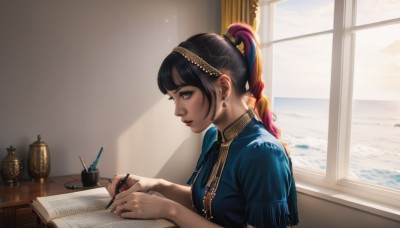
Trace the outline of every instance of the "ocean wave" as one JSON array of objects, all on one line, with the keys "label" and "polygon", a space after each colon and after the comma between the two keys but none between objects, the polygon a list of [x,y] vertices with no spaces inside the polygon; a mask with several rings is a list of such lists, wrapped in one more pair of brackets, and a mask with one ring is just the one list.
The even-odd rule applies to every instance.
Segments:
[{"label": "ocean wave", "polygon": [[[351,131],[349,159],[349,178],[356,179],[367,182],[400,190],[400,149],[399,145],[400,129],[400,102],[384,101],[354,101],[352,110]],[[305,99],[276,99],[274,106],[274,110],[278,116],[277,124],[282,130],[282,140],[287,143],[292,155],[292,160],[294,165],[320,171],[326,171],[328,142],[328,137],[329,100],[324,101]]]},{"label": "ocean wave", "polygon": [[295,145],[296,148],[303,149],[308,149],[311,147],[309,145],[303,144],[299,144]]},{"label": "ocean wave", "polygon": [[369,168],[365,169],[353,170],[351,177],[353,179],[369,182],[375,184],[392,188],[396,189],[400,189],[400,174],[397,170],[393,171],[391,170],[371,168]]},{"label": "ocean wave", "polygon": [[305,150],[321,151],[325,151],[326,153],[327,144],[327,140],[317,138],[313,137],[306,137],[302,138],[298,137],[294,137],[290,135],[286,134],[283,134],[282,137],[285,142],[293,149],[296,150],[296,149]]},{"label": "ocean wave", "polygon": [[[321,152],[325,155],[327,151],[327,140],[315,137],[298,137],[283,133],[282,135],[282,139],[294,152],[299,151],[304,151]],[[400,149],[386,148],[364,144],[351,144],[351,156],[356,159],[363,158],[374,158],[374,159],[386,157],[396,159],[392,161],[400,161]]]}]

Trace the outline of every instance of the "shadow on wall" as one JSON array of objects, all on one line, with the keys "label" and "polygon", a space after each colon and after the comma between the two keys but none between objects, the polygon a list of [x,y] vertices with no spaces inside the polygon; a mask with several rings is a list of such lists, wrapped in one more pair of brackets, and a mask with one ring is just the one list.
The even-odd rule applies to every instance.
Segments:
[{"label": "shadow on wall", "polygon": [[[182,178],[182,174],[193,168],[198,156],[198,151],[200,151],[200,140],[201,134],[193,134],[189,128],[183,125],[178,117],[173,117],[174,105],[166,99],[163,99],[158,102],[135,121],[118,139],[118,150],[122,153],[118,153],[115,158],[118,169],[117,173],[124,173],[128,172],[136,174],[154,177],[159,176],[171,180],[177,178]],[[182,171],[179,175],[175,176],[177,169]],[[163,115],[160,115],[159,110],[163,110]]]},{"label": "shadow on wall", "polygon": [[189,179],[196,166],[197,161],[200,154],[200,135],[193,135],[193,136],[185,140],[182,144],[170,158],[169,158],[156,176],[157,177],[165,179],[179,184],[186,185],[187,180]]}]

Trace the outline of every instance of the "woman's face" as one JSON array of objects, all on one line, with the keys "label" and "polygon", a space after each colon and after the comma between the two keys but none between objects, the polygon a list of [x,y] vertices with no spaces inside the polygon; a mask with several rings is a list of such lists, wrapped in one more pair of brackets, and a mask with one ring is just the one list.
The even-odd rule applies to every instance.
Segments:
[{"label": "woman's face", "polygon": [[[170,91],[169,90],[167,94],[171,97],[169,98],[174,101],[175,105],[175,115],[181,118],[181,120],[186,126],[190,127],[193,132],[198,133],[203,131],[212,123],[211,119],[212,115],[212,109],[207,115],[209,104],[208,100],[204,97],[202,92],[199,88],[192,86],[182,86],[177,89]],[[175,83],[179,85],[179,80],[180,78],[175,70],[173,73]]]},{"label": "woman's face", "polygon": [[211,123],[211,112],[209,112],[207,116],[208,102],[203,95],[202,91],[198,88],[193,86],[184,86],[172,91],[168,91],[168,95],[170,96],[170,99],[174,101],[175,105],[175,115],[181,118],[181,120],[186,126],[190,127],[193,132],[199,133],[206,129]]}]

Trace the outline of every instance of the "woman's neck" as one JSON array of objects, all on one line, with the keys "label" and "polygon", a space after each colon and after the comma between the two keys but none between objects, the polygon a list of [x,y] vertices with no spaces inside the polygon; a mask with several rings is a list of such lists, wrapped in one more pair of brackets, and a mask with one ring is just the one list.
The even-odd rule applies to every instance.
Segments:
[{"label": "woman's neck", "polygon": [[221,108],[217,116],[213,122],[213,123],[217,128],[220,132],[222,132],[235,121],[239,118],[248,110],[248,106],[247,105],[243,99],[239,99],[235,100],[231,100],[227,103],[227,107],[221,107]]}]

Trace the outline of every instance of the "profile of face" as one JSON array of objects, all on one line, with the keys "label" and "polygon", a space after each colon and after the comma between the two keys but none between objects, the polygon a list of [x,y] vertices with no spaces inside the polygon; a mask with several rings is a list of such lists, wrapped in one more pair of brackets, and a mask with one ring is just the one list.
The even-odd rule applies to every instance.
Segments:
[{"label": "profile of face", "polygon": [[209,105],[209,101],[205,98],[203,92],[198,88],[194,86],[189,85],[185,85],[180,82],[179,83],[180,77],[177,71],[173,70],[172,74],[176,85],[182,84],[182,86],[178,86],[178,88],[174,90],[168,90],[166,95],[170,96],[170,100],[173,100],[175,105],[175,115],[181,118],[181,121],[187,126],[195,133],[199,133],[205,130],[212,122],[212,109],[209,113],[208,109]]},{"label": "profile of face", "polygon": [[[247,71],[246,64],[240,52],[222,37],[213,33],[204,33],[195,35],[180,43],[163,61],[159,69],[157,81],[160,91],[164,94],[168,95],[175,104],[175,115],[179,117],[186,126],[190,127],[193,132],[199,133],[207,129],[212,123],[223,130],[227,113],[225,100],[232,101],[234,99],[228,99],[227,83],[235,86],[239,83],[238,89],[231,91],[235,91],[240,95],[246,91],[245,87]],[[232,76],[236,80],[230,80]]]}]

